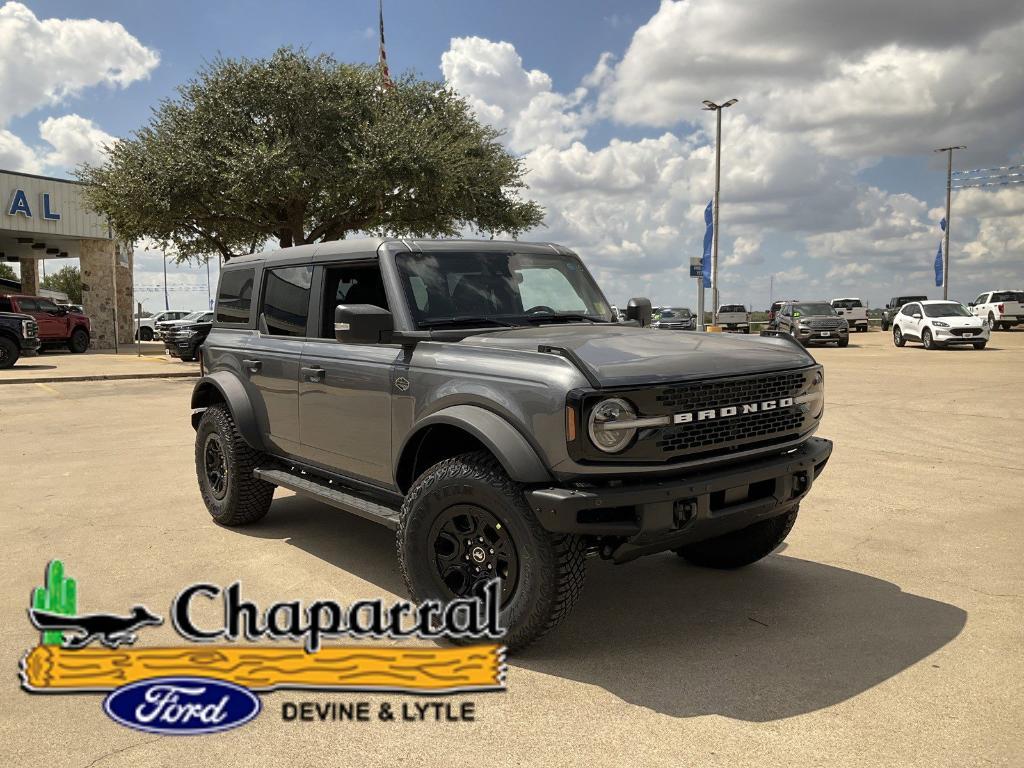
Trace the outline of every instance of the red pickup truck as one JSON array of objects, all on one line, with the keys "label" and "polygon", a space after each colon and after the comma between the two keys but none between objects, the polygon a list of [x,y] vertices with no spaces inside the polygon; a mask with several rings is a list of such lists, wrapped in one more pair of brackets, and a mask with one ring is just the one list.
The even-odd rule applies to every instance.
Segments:
[{"label": "red pickup truck", "polygon": [[49,298],[37,296],[10,294],[0,296],[0,311],[27,314],[34,318],[38,326],[38,336],[43,348],[61,346],[65,346],[73,353],[84,353],[90,345],[91,327],[89,318],[85,315],[58,304]]}]

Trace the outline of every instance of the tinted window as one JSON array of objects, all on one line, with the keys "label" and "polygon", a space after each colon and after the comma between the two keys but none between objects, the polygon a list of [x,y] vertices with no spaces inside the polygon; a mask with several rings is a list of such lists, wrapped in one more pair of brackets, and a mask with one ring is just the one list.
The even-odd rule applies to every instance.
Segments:
[{"label": "tinted window", "polygon": [[275,335],[305,337],[309,305],[310,289],[313,266],[303,266],[266,270],[264,274],[263,303],[261,308],[269,333]]},{"label": "tinted window", "polygon": [[[327,268],[325,273],[324,288],[323,315],[320,335],[324,338],[334,339],[334,319],[336,307],[345,304],[368,304],[386,309],[390,309],[379,266],[375,263],[340,267]],[[426,299],[425,287],[413,285],[414,303],[421,310]]]},{"label": "tinted window", "polygon": [[915,312],[920,313],[920,309],[919,305],[915,304],[907,304],[902,307],[901,313],[907,316],[912,316]]},{"label": "tinted window", "polygon": [[48,299],[38,299],[38,305],[39,311],[51,313],[55,313],[59,311],[59,309],[56,303]]},{"label": "tinted window", "polygon": [[1010,291],[1006,291],[993,293],[991,301],[995,303],[1010,301],[1018,301],[1022,298],[1022,294],[1020,292]]},{"label": "tinted window", "polygon": [[851,309],[864,307],[860,300],[856,299],[842,299],[840,300],[836,300],[832,302],[832,306],[838,309],[840,308],[848,310]]},{"label": "tinted window", "polygon": [[740,305],[724,305],[720,308],[720,312],[738,312],[743,313],[746,311],[744,306]]},{"label": "tinted window", "polygon": [[830,316],[837,315],[832,306],[823,302],[819,303],[809,302],[794,305],[794,314],[798,313],[802,316]]},{"label": "tinted window", "polygon": [[218,292],[216,312],[217,321],[221,322],[246,324],[249,320],[255,269],[244,269],[226,270],[222,272]]},{"label": "tinted window", "polygon": [[39,307],[38,302],[34,299],[22,298],[18,300],[19,308],[21,312],[34,312],[39,311]]},{"label": "tinted window", "polygon": [[946,302],[938,304],[923,304],[925,316],[932,318],[951,317],[970,317],[971,313],[962,305],[956,302]]},{"label": "tinted window", "polygon": [[0,311],[5,311],[9,312],[12,311],[12,302],[8,296],[0,296]]}]

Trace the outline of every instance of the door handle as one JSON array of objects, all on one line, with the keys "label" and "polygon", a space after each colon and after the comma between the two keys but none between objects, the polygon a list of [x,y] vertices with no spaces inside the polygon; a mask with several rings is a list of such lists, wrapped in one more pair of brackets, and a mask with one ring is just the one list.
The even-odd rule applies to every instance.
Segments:
[{"label": "door handle", "polygon": [[262,367],[262,361],[258,360],[244,359],[241,362],[247,371],[251,373],[256,373],[260,371]]},{"label": "door handle", "polygon": [[317,366],[313,367],[301,367],[301,373],[304,379],[311,382],[323,382],[326,372],[324,368]]}]

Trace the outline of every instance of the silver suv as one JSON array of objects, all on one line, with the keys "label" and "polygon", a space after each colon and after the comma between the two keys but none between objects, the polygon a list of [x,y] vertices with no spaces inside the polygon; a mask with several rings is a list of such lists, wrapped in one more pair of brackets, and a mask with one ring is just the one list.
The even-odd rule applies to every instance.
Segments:
[{"label": "silver suv", "polygon": [[831,455],[831,442],[814,436],[824,408],[822,368],[792,339],[651,332],[649,300],[633,299],[621,323],[577,254],[559,245],[521,242],[366,240],[331,242],[232,259],[221,272],[214,325],[201,351],[205,370],[192,395],[196,471],[203,499],[217,524],[253,524],[269,511],[276,486],[289,489],[395,529],[398,565],[413,598],[447,600],[479,594],[495,578],[499,579],[506,644],[523,646],[560,622],[582,589],[588,553],[619,563],[668,549],[703,567],[734,568],[755,562],[779,546],[794,524],[799,505]]},{"label": "silver suv", "polygon": [[828,301],[820,301],[792,301],[783,303],[776,315],[776,330],[789,334],[803,345],[835,343],[841,348],[849,345],[849,325],[846,319],[840,316]]}]

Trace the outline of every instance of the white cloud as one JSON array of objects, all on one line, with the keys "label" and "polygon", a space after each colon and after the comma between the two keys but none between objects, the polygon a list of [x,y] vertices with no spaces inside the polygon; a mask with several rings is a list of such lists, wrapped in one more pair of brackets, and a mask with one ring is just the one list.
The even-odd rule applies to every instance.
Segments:
[{"label": "white cloud", "polygon": [[508,133],[508,144],[513,151],[524,152],[542,145],[564,147],[585,135],[586,116],[575,109],[587,93],[583,87],[568,95],[553,91],[550,76],[538,70],[525,70],[514,46],[506,42],[494,42],[478,37],[452,38],[449,49],[442,55],[441,68],[447,82],[465,96],[481,120]]},{"label": "white cloud", "polygon": [[158,53],[143,45],[120,24],[92,19],[38,19],[29,8],[19,2],[8,2],[0,8],[0,51],[4,52],[0,65],[0,102],[3,106],[0,122],[23,115],[41,107],[56,105],[92,86],[124,87],[149,75],[159,62]]},{"label": "white cloud", "polygon": [[39,173],[43,166],[35,151],[18,137],[10,131],[0,128],[0,168],[16,170],[29,173]]},{"label": "white cloud", "polygon": [[73,167],[83,162],[97,163],[103,159],[102,149],[106,145],[112,145],[117,139],[99,128],[90,120],[75,114],[48,118],[39,124],[40,136],[54,148],[43,157],[45,165],[53,167]]},{"label": "white cloud", "polygon": [[922,151],[946,143],[964,143],[988,150],[978,156],[998,157],[1022,148],[1019,126],[1024,123],[1024,58],[1019,53],[1024,24],[1020,2],[997,0],[968,4],[910,0],[896,4],[883,0],[824,4],[816,0],[791,0],[784,5],[726,0],[707,0],[699,3],[664,0],[655,15],[637,30],[601,98],[602,111],[622,123],[668,127],[699,111],[701,99],[741,98],[737,110],[774,131],[801,134],[822,153],[853,157]]}]

